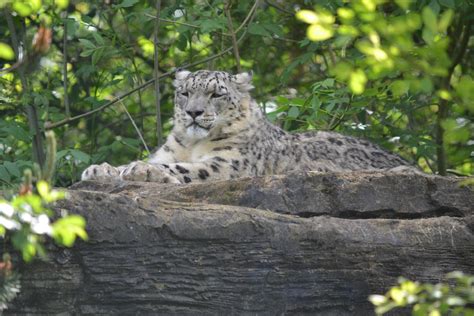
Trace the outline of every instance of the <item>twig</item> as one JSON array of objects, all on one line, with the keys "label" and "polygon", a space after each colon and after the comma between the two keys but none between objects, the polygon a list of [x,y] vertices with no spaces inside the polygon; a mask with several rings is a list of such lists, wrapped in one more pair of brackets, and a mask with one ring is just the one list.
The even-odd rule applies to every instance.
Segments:
[{"label": "twig", "polygon": [[235,30],[235,34],[237,34],[248,22],[248,25],[250,25],[252,21],[257,7],[260,1],[261,0],[256,0],[254,4],[250,10],[246,17],[239,27]]},{"label": "twig", "polygon": [[[145,88],[154,83],[155,79],[153,78],[140,85],[133,89],[127,92],[122,95],[115,98],[109,102],[95,109],[85,113],[53,123],[45,123],[45,129],[47,130],[59,127],[82,118],[84,118],[101,111],[118,102],[124,99],[130,95],[140,90]],[[233,47],[228,47],[228,48],[218,53],[198,61],[188,64],[182,66],[179,68],[191,68],[201,64],[206,63],[213,60],[218,58],[232,51]],[[170,76],[175,73],[178,69],[175,69],[159,75],[158,79],[162,79]],[[237,40],[237,44],[241,42],[245,37],[247,33],[247,28]],[[249,24],[253,21],[254,14],[250,14]],[[251,13],[256,12],[251,10]],[[260,1],[258,0],[255,2],[257,3]]]},{"label": "twig", "polygon": [[[29,128],[33,138],[32,146],[33,156],[38,165],[42,167],[45,161],[45,157],[43,149],[43,141],[40,128],[39,129],[38,118],[36,107],[28,104],[26,108],[27,115]],[[19,48],[20,44],[15,28],[12,17],[7,9],[4,12],[7,22],[7,24],[11,34],[13,46],[14,51],[17,58],[18,62],[22,62]],[[22,94],[27,93],[28,89],[28,83],[24,71],[24,67],[19,67],[18,70],[19,75],[22,86]]]},{"label": "twig", "polygon": [[[183,22],[170,20],[168,19],[159,18],[159,20],[166,23],[175,24],[186,26],[193,28],[199,29],[202,27],[195,25]],[[145,13],[144,15],[151,18],[156,19],[158,17],[151,14]]]},{"label": "twig", "polygon": [[[252,16],[256,9],[260,0],[257,0],[252,7],[244,20],[235,31],[235,35],[236,34],[247,24],[249,20]],[[159,20],[167,23],[176,24],[187,26],[193,28],[200,29],[201,27],[200,26],[187,23],[178,21],[175,21],[167,19],[159,18]],[[153,15],[146,13],[145,12],[145,16],[156,19],[157,17]],[[217,32],[219,34],[226,36],[232,36],[232,34]]]},{"label": "twig", "polygon": [[67,13],[65,13],[63,32],[63,78],[64,100],[64,105],[67,119],[68,118],[70,117],[70,111],[68,95],[68,88],[67,67],[67,22],[66,24],[67,18]]},{"label": "twig", "polygon": [[159,62],[158,55],[159,49],[158,42],[159,42],[158,38],[158,34],[160,23],[160,18],[159,18],[161,10],[161,0],[157,0],[155,5],[157,18],[155,19],[154,30],[154,76],[155,80],[154,81],[155,95],[156,117],[156,128],[157,142],[160,147],[163,143],[163,134],[161,118],[161,108],[160,99],[161,95],[160,92]]},{"label": "twig", "polygon": [[428,158],[429,157],[423,156],[422,156],[425,161],[425,162],[429,168],[432,174],[435,174],[435,170],[431,164]]},{"label": "twig", "polygon": [[233,24],[231,15],[230,10],[231,6],[231,2],[232,1],[228,0],[225,5],[224,11],[227,18],[228,25],[229,31],[231,35],[233,50],[236,61],[236,64],[237,70],[240,74],[241,70],[240,57],[236,38],[235,33],[233,28]]},{"label": "twig", "polygon": [[295,13],[282,7],[275,4],[267,0],[265,0],[265,3],[270,6],[273,7],[279,11],[280,11],[288,15],[289,15],[293,16]]},{"label": "twig", "polygon": [[121,100],[120,103],[123,109],[127,115],[132,124],[136,131],[139,137],[143,144],[146,151],[147,151],[148,155],[150,155],[150,152],[148,147],[138,127],[134,121],[132,117],[125,106]]}]

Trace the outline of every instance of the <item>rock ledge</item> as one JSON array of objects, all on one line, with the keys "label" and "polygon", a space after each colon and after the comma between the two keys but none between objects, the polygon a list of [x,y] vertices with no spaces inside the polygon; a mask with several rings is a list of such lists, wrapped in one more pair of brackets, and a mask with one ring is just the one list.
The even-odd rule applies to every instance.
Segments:
[{"label": "rock ledge", "polygon": [[38,262],[23,267],[22,292],[6,314],[185,314],[253,314],[271,315],[294,314],[354,315],[373,315],[373,309],[366,299],[369,294],[385,292],[401,275],[422,281],[437,282],[445,273],[455,270],[474,273],[474,194],[470,189],[459,186],[460,179],[408,174],[359,173],[297,174],[179,186],[162,184],[131,182],[103,183],[82,181],[69,189],[69,198],[55,207],[86,216],[90,242],[77,244],[72,250],[53,248],[48,262]]}]

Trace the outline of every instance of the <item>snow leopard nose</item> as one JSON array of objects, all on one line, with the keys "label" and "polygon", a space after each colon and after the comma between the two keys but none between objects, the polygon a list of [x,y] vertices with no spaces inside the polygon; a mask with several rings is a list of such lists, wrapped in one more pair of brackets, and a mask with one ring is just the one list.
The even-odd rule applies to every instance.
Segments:
[{"label": "snow leopard nose", "polygon": [[193,111],[186,111],[186,113],[192,117],[194,119],[199,116],[203,114],[204,112],[205,111],[195,110]]}]

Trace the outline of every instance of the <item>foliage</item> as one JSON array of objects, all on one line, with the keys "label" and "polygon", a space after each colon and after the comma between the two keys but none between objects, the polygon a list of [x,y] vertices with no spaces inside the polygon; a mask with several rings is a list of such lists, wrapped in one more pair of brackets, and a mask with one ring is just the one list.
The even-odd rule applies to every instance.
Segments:
[{"label": "foliage", "polygon": [[[443,173],[438,165],[439,157],[443,157],[447,169],[466,174],[473,174],[472,153],[474,149],[472,117],[473,84],[472,47],[470,32],[473,17],[471,1],[424,0],[420,1],[314,1],[304,0],[288,2],[274,0],[244,1],[219,0],[199,1],[185,0],[161,1],[161,10],[156,10],[156,1],[130,0],[102,1],[2,0],[0,4],[0,67],[4,68],[0,75],[0,181],[5,188],[20,182],[22,171],[33,166],[34,161],[44,164],[41,151],[42,132],[53,128],[58,137],[57,171],[53,179],[55,185],[66,186],[79,179],[81,171],[89,164],[107,161],[116,166],[148,155],[127,113],[133,118],[148,147],[157,144],[159,131],[156,127],[157,107],[153,85],[156,18],[159,14],[157,52],[158,69],[162,76],[160,83],[160,111],[165,135],[170,131],[173,106],[173,93],[170,76],[176,67],[224,69],[234,72],[241,68],[254,70],[256,90],[252,93],[273,121],[290,131],[314,129],[334,130],[347,134],[365,137],[416,162],[427,171]],[[236,36],[240,61],[237,65],[227,10]],[[305,25],[294,16],[299,8],[298,18],[310,23],[310,40],[305,37]],[[462,50],[461,57],[449,76],[455,58]],[[110,103],[121,94],[128,94],[119,102]],[[466,42],[464,51],[460,44]]]},{"label": "foliage", "polygon": [[[30,169],[26,169],[24,173],[24,181],[19,190],[19,194],[15,195],[9,200],[0,198],[0,236],[5,244],[10,241],[14,249],[20,252],[24,261],[29,262],[37,255],[44,258],[46,254],[43,244],[46,236],[50,236],[58,245],[69,247],[73,245],[77,237],[86,240],[88,236],[85,230],[85,221],[83,217],[76,215],[69,215],[65,212],[55,221],[51,223],[51,219],[55,214],[47,207],[52,203],[65,198],[65,192],[51,189],[49,183],[54,172],[54,167],[56,144],[54,133],[50,131],[46,134],[47,145],[45,165],[41,169],[35,164],[35,179]],[[14,299],[20,290],[19,274],[13,270],[9,252],[3,252],[3,262],[0,262],[0,312],[7,308],[7,303]],[[33,190],[32,180],[36,180],[36,186]]]},{"label": "foliage", "polygon": [[[29,262],[36,256],[45,257],[46,253],[43,245],[46,236],[52,237],[57,244],[68,247],[73,245],[77,237],[86,240],[85,221],[81,216],[64,214],[54,222],[50,222],[53,214],[48,205],[65,197],[64,192],[51,189],[46,181],[40,180],[36,186],[37,193],[33,193],[27,181],[21,188],[20,193],[8,201],[0,198],[0,236],[5,242],[9,240],[15,250],[20,252],[24,261]],[[7,303],[14,299],[20,290],[19,273],[12,270],[12,264],[8,253],[4,253],[3,260],[0,264],[0,312],[7,308]],[[26,178],[31,177],[26,170]]]},{"label": "foliage", "polygon": [[52,223],[50,218],[53,214],[47,205],[65,197],[64,192],[50,189],[48,183],[44,181],[39,181],[36,187],[38,193],[26,192],[28,193],[15,196],[9,201],[4,200],[0,200],[0,236],[4,238],[8,231],[11,239],[13,247],[21,252],[24,260],[28,262],[37,255],[44,256],[45,252],[42,244],[44,240],[44,236],[51,236],[58,244],[69,247],[73,246],[76,236],[87,240],[87,235],[85,231],[85,220],[81,217],[77,215],[72,215],[64,216]]},{"label": "foliage", "polygon": [[401,278],[399,280],[399,285],[393,287],[384,295],[371,295],[368,299],[376,306],[375,310],[378,316],[397,308],[412,306],[412,315],[428,315],[432,316],[443,315],[461,315],[465,316],[474,315],[474,276],[464,274],[460,272],[452,272],[447,275],[447,278],[452,281],[452,285],[446,283],[432,284],[415,282]]},{"label": "foliage", "polygon": [[[336,80],[349,87],[354,99],[363,107],[372,104],[367,122],[375,128],[384,120],[398,130],[402,142],[413,145],[415,159],[425,158],[425,162],[437,161],[437,171],[445,175],[445,150],[449,151],[450,161],[458,165],[458,170],[467,173],[472,173],[472,134],[474,126],[469,119],[474,111],[472,64],[463,57],[467,54],[474,11],[468,2],[442,1],[424,2],[370,0],[366,1],[352,1],[346,6],[316,7],[315,11],[301,10],[295,16],[308,24],[307,35],[310,40],[320,42],[333,52],[332,62],[329,66],[329,72]],[[464,11],[470,12],[467,17],[463,16]],[[437,149],[435,158],[433,149]],[[441,135],[436,134],[441,129]]]}]

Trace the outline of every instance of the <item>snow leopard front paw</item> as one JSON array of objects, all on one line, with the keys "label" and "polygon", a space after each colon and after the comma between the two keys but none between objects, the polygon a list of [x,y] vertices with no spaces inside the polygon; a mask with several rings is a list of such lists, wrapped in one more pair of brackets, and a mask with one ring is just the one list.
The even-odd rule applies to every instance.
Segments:
[{"label": "snow leopard front paw", "polygon": [[81,180],[120,180],[119,170],[107,163],[103,163],[99,165],[92,165],[84,170],[81,176]]},{"label": "snow leopard front paw", "polygon": [[178,179],[166,171],[165,169],[158,166],[147,163],[140,161],[136,161],[126,166],[120,173],[121,179],[129,181],[159,182],[160,183],[181,183]]}]

